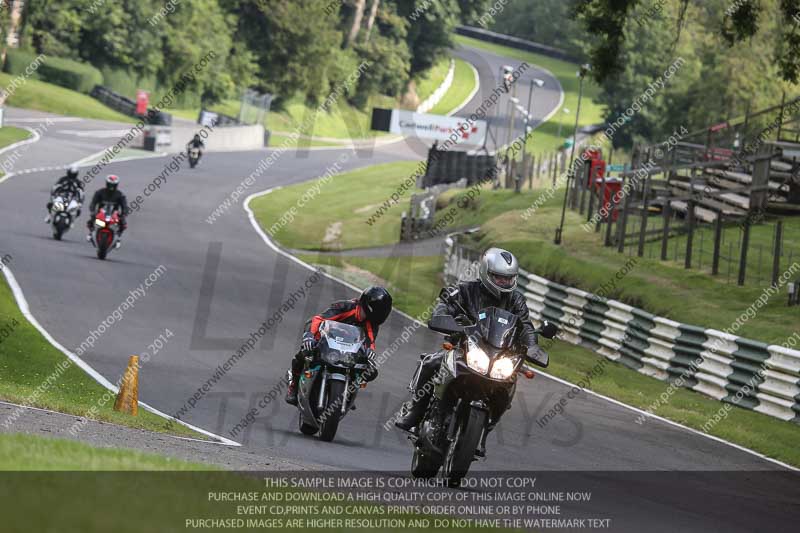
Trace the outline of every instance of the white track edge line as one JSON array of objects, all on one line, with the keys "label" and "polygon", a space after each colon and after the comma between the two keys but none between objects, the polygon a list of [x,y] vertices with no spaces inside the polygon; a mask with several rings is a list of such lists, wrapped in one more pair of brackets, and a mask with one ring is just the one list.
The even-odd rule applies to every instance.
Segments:
[{"label": "white track edge line", "polygon": [[[151,431],[143,428],[134,428],[113,422],[90,419],[84,416],[54,410],[15,403],[4,400],[0,400],[0,405],[4,405],[26,410],[35,411],[87,420],[102,424],[106,424],[134,431]],[[186,437],[165,433],[158,433],[158,435],[179,440],[184,440],[208,444],[219,445],[225,445],[222,441],[204,440],[190,437]]]},{"label": "white track edge line", "polygon": [[[9,267],[5,266],[2,271],[11,289],[21,313],[40,333],[52,346],[61,352],[100,384],[115,393],[119,391],[116,387],[87,363],[58,343],[33,315],[21,287]],[[241,444],[225,437],[210,432],[176,418],[155,408],[144,402],[139,401],[141,406],[152,413],[171,421],[175,422],[204,435],[217,439],[223,444],[240,448]],[[33,128],[25,128],[33,133],[35,137],[11,145],[0,150],[0,154],[16,146],[38,142],[41,137]],[[11,173],[0,179],[0,185],[15,174]]]},{"label": "white track edge line", "polygon": [[[115,394],[119,391],[117,387],[82,359],[68,350],[56,340],[52,336],[38,321],[32,314],[28,303],[21,288],[11,270],[6,266],[3,270],[4,274],[22,314],[35,329],[54,347],[101,385]],[[178,423],[197,432],[216,439],[229,446],[241,446],[241,444],[188,423],[162,412],[146,403],[140,401],[139,404],[145,409],[168,420]]]},{"label": "white track edge line", "polygon": [[[694,429],[651,413],[587,389],[581,389],[585,392],[619,406],[660,421],[672,426],[726,445],[792,471],[800,472],[799,468],[769,457],[761,453],[726,440]],[[256,219],[253,211],[250,206],[251,201],[271,193],[282,188],[280,185],[261,192],[252,194],[246,198],[243,205],[253,226],[258,234],[269,247],[281,255],[312,271],[317,271],[314,267],[282,249],[273,242],[265,233]],[[536,369],[536,373],[560,383],[574,387],[578,385]],[[361,289],[326,272],[320,272],[325,276],[352,289],[357,292],[361,292]],[[395,309],[393,311],[421,326],[426,326],[406,313]]]}]

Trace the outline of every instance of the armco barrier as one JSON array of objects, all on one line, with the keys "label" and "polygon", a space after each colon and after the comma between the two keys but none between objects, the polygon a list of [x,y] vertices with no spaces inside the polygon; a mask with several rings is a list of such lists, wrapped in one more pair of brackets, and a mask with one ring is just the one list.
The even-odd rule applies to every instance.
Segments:
[{"label": "armco barrier", "polygon": [[514,48],[532,52],[562,60],[575,63],[580,63],[579,59],[564,50],[515,37],[497,33],[479,28],[461,25],[456,27],[456,33],[461,35]]},{"label": "armco barrier", "polygon": [[126,97],[116,93],[105,87],[98,85],[93,88],[89,95],[98,100],[107,106],[121,113],[131,117],[144,119],[147,124],[168,126],[172,124],[172,115],[162,111],[154,109],[148,109],[147,114],[143,117],[136,114],[136,103],[132,100]]},{"label": "armco barrier", "polygon": [[[713,398],[782,419],[800,423],[800,351],[743,338],[720,331],[683,324],[652,314],[625,304],[553,282],[522,270],[519,279],[519,290],[525,295],[532,318],[536,320],[546,319],[560,325],[563,340],[589,348],[605,357],[646,375],[680,384]],[[449,236],[445,253],[445,279],[447,283],[476,278],[478,253],[460,244],[457,236]]]}]

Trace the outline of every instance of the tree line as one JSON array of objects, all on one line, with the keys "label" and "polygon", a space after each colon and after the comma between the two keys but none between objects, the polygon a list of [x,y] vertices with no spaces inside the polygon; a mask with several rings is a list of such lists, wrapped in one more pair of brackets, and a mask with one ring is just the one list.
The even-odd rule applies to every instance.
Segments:
[{"label": "tree line", "polygon": [[727,119],[733,119],[780,102],[784,91],[790,96],[799,95],[798,76],[800,61],[800,0],[560,0],[509,0],[488,24],[490,29],[565,49],[592,64],[592,76],[601,88],[599,99],[607,108],[607,122],[613,122],[654,83],[664,79],[665,72],[681,57],[681,67],[614,138],[615,145],[629,146],[636,140],[651,141],[666,137],[682,127],[694,131]]},{"label": "tree line", "polygon": [[43,0],[26,3],[20,35],[20,47],[29,51],[86,62],[101,70],[106,81],[130,94],[136,87],[169,89],[210,50],[216,54],[212,64],[198,75],[186,94],[207,105],[238,96],[245,87],[275,94],[278,103],[299,94],[313,105],[321,101],[365,61],[372,66],[345,95],[351,103],[364,107],[369,96],[377,93],[393,96],[401,95],[411,81],[447,55],[455,24],[471,20],[484,11],[489,0]]}]

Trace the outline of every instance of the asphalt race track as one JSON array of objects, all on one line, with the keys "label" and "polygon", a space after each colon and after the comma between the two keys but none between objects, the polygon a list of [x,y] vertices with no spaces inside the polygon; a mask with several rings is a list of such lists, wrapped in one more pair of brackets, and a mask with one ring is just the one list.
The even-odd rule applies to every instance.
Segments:
[{"label": "asphalt race track", "polygon": [[[343,421],[334,443],[322,443],[297,432],[297,411],[282,401],[283,389],[244,431],[233,437],[229,433],[284,376],[305,319],[335,299],[355,296],[353,290],[327,278],[308,282],[312,272],[264,243],[241,204],[245,196],[278,186],[300,183],[317,177],[338,160],[345,170],[403,159],[420,159],[426,153],[419,142],[406,141],[357,152],[333,149],[283,153],[231,209],[210,225],[205,220],[272,151],[207,154],[197,169],[181,168],[132,215],[124,245],[105,262],[97,261],[82,224],[68,233],[63,242],[53,241],[43,220],[49,188],[59,174],[53,170],[15,175],[0,186],[0,254],[14,257],[10,265],[40,323],[62,344],[73,351],[137,288],[163,264],[162,274],[117,325],[108,329],[82,358],[112,383],[118,379],[129,355],[139,353],[168,328],[175,336],[140,372],[140,399],[167,413],[176,414],[229,357],[289,299],[297,302],[275,326],[181,418],[188,422],[241,443],[251,450],[346,470],[407,471],[412,450],[403,435],[383,428],[407,396],[407,385],[420,353],[437,349],[440,337],[421,328],[381,367],[379,379],[359,394],[358,408]],[[751,531],[759,513],[769,512],[771,531],[783,530],[793,501],[796,507],[798,488],[776,476],[737,474],[720,479],[720,487],[704,482],[684,484],[680,476],[662,478],[672,497],[651,497],[644,480],[629,485],[599,472],[785,470],[781,466],[741,450],[653,418],[637,425],[637,412],[584,392],[568,403],[563,414],[541,429],[535,422],[566,394],[570,387],[540,375],[532,381],[521,379],[514,405],[488,443],[488,459],[475,465],[475,471],[569,471],[607,493],[615,505],[597,510],[605,516],[625,516],[633,530],[674,531],[668,524],[679,524],[682,531]],[[81,159],[115,142],[126,125],[86,121],[54,123],[37,143],[23,147],[15,170],[61,165]],[[88,189],[90,195],[110,170],[121,176],[130,201],[169,164],[169,156],[112,163]],[[496,86],[499,66],[516,62],[472,49],[459,49],[458,54],[477,65],[482,89],[458,115],[468,116]],[[522,77],[525,99],[530,76],[545,78],[546,87],[537,93],[535,117],[545,117],[559,104],[558,84],[545,73],[531,69]],[[395,312],[380,333],[378,353],[413,323]],[[33,122],[15,122],[45,115],[16,109],[7,116],[8,124],[34,126]],[[111,130],[108,137],[75,135],[75,131]],[[760,505],[767,496],[774,499],[768,510]],[[507,120],[502,110],[494,121]],[[505,96],[497,109],[507,108]]]}]

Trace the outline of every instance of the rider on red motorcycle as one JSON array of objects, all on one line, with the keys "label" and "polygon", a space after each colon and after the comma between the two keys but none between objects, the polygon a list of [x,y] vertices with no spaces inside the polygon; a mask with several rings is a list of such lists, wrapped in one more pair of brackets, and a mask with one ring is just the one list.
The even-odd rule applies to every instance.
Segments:
[{"label": "rider on red motorcycle", "polygon": [[90,216],[87,225],[90,233],[86,239],[91,242],[94,221],[100,206],[108,204],[112,204],[119,212],[120,226],[117,243],[117,247],[121,246],[121,238],[124,232],[127,228],[126,219],[128,212],[128,205],[126,197],[119,189],[120,178],[115,175],[109,175],[106,179],[106,184],[105,188],[97,190],[93,197],[89,208]]}]

